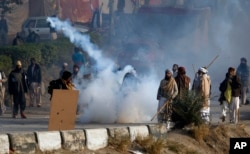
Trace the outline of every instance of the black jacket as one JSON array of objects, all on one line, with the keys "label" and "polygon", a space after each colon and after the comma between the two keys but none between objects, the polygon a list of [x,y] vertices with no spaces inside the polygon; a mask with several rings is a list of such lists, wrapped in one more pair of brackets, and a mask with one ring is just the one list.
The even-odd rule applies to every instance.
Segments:
[{"label": "black jacket", "polygon": [[29,65],[27,72],[27,75],[29,83],[36,82],[41,83],[42,79],[40,66],[37,64],[35,64],[35,66],[32,74],[32,69],[33,65]]},{"label": "black jacket", "polygon": [[13,93],[15,95],[21,93],[26,93],[28,91],[27,80],[26,73],[23,69],[19,69],[17,68],[12,71],[11,72],[8,78],[8,88],[9,92],[12,96]]},{"label": "black jacket", "polygon": [[223,83],[220,83],[219,89],[221,93],[221,95],[219,99],[219,101],[223,101],[225,100],[224,93],[226,91],[228,82],[230,83],[232,90],[232,97],[239,97],[241,94],[241,83],[239,77],[237,75],[232,77],[233,78],[230,78],[228,73],[227,72],[226,77],[222,82]]}]

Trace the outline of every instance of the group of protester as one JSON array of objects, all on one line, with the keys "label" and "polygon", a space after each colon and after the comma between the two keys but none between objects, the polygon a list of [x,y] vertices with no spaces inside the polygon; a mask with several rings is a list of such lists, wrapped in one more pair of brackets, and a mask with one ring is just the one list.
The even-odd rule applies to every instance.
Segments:
[{"label": "group of protester", "polygon": [[[5,88],[3,85],[4,81],[8,83],[8,91],[12,98],[13,104],[12,117],[15,118],[17,117],[19,112],[20,112],[21,118],[27,118],[27,117],[25,113],[26,105],[26,99],[25,94],[28,93],[29,95],[29,101],[30,99],[29,106],[31,107],[38,106],[36,107],[41,107],[42,105],[42,101],[41,97],[42,91],[42,74],[41,69],[39,64],[37,64],[35,58],[31,58],[30,61],[30,65],[28,66],[27,73],[22,67],[22,61],[18,60],[15,67],[10,73],[7,78],[3,71],[0,71],[0,115],[5,114],[3,113],[7,110],[6,109],[4,102]],[[57,81],[57,89],[74,89],[74,86],[71,79],[72,75],[72,73],[68,71],[64,71],[59,79],[55,80]]]},{"label": "group of protester", "polygon": [[219,100],[221,105],[222,105],[222,118],[221,116],[222,121],[225,121],[226,117],[226,113],[229,108],[229,118],[231,123],[237,123],[239,120],[239,108],[241,105],[245,105],[249,104],[249,100],[247,100],[248,87],[250,83],[249,74],[249,67],[247,64],[247,59],[243,57],[242,59],[241,57],[241,62],[237,69],[233,68],[234,67],[229,67],[224,80],[220,83],[219,89],[221,93]]},{"label": "group of protester", "polygon": [[63,73],[66,72],[69,74],[73,84],[74,83],[80,84],[82,80],[85,76],[84,71],[86,71],[86,58],[83,53],[79,47],[75,47],[74,49],[74,53],[72,55],[73,67],[72,71],[68,69],[68,63],[66,62],[63,63],[62,68],[59,73],[59,78],[61,78],[63,77]]},{"label": "group of protester", "polygon": [[96,72],[95,68],[94,67],[95,63],[94,59],[93,59],[89,57],[87,59],[87,54],[82,51],[80,47],[75,47],[71,58],[72,58],[73,63],[73,67],[72,72],[68,67],[68,63],[66,62],[63,63],[62,68],[59,75],[60,79],[62,76],[63,72],[67,71],[71,73],[72,77],[72,82],[76,84],[76,85],[80,85],[83,81],[82,79],[88,81],[93,77]]},{"label": "group of protester", "polygon": [[2,83],[7,81],[8,85],[8,91],[12,98],[13,103],[13,107],[12,118],[16,118],[20,110],[21,118],[27,118],[24,112],[26,107],[26,100],[25,93],[29,92],[30,102],[30,106],[32,106],[32,108],[35,104],[37,107],[41,107],[42,103],[41,96],[41,85],[42,81],[41,70],[40,66],[36,63],[35,58],[31,58],[30,61],[27,72],[22,68],[22,61],[18,60],[15,67],[10,73],[7,78],[4,73],[5,72],[1,71],[0,79],[1,83],[0,86],[1,94],[0,105],[1,103],[0,110],[0,114],[4,114],[6,110],[5,103],[4,105],[5,88]]},{"label": "group of protester", "polygon": [[[180,99],[184,97],[186,93],[191,90],[198,96],[202,96],[202,108],[200,112],[201,117],[206,123],[210,123],[210,108],[211,86],[211,80],[208,74],[208,71],[206,67],[200,67],[195,75],[195,76],[191,87],[191,79],[186,74],[185,67],[174,64],[172,69],[166,69],[164,79],[161,80],[157,94],[157,100],[159,100],[158,109],[159,113],[157,118],[159,123],[166,122],[169,129],[173,110],[172,104],[174,99],[178,98]],[[42,103],[41,96],[41,89],[42,79],[40,66],[36,63],[35,58],[31,58],[30,63],[26,73],[22,67],[22,63],[19,59],[16,63],[16,67],[10,73],[7,80],[4,72],[0,70],[0,114],[4,113],[6,109],[4,102],[5,87],[3,85],[4,81],[8,83],[8,89],[9,93],[13,98],[13,110],[12,117],[16,118],[20,110],[21,118],[27,118],[24,112],[26,107],[26,102],[25,93],[29,92],[30,100],[30,107],[34,106],[41,107]],[[226,73],[225,79],[221,83],[219,87],[221,94],[219,99],[222,109],[222,121],[225,121],[228,110],[229,108],[229,119],[231,123],[237,123],[239,116],[239,106],[250,102],[247,99],[248,87],[250,83],[249,76],[249,67],[247,64],[247,59],[243,57],[240,64],[236,70],[234,67],[229,67]],[[81,82],[84,77],[79,77],[79,73],[80,69],[84,63],[84,59],[77,57],[78,60],[74,59],[74,54],[79,54],[82,56],[78,49],[75,49],[75,53],[71,56],[74,63],[72,73],[66,69],[68,65],[64,63],[62,71],[60,73],[60,77],[56,80],[56,89],[77,89],[73,83]],[[166,107],[161,108],[167,103]]]},{"label": "group of protester", "polygon": [[[171,70],[166,68],[164,79],[161,80],[158,90],[157,95],[157,100],[159,100],[158,107],[158,123],[166,123],[169,129],[172,116],[173,109],[172,105],[174,102],[173,100],[177,98],[182,99],[184,95],[191,90],[197,96],[202,97],[202,109],[200,110],[200,114],[205,123],[210,123],[210,109],[211,87],[211,80],[206,67],[200,67],[195,75],[191,88],[191,79],[186,75],[186,71],[184,67],[174,64]],[[247,100],[248,87],[250,83],[249,68],[247,64],[247,59],[243,57],[240,64],[237,69],[233,67],[229,67],[227,71],[225,79],[221,83],[219,87],[221,94],[219,100],[222,110],[222,116],[221,118],[224,123],[228,110],[229,108],[229,119],[230,123],[237,123],[239,118],[239,106],[245,104],[249,103]]]}]

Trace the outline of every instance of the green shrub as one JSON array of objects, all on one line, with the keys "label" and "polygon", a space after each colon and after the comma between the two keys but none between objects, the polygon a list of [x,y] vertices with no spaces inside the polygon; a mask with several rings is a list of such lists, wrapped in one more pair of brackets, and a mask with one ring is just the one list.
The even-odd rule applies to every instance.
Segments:
[{"label": "green shrub", "polygon": [[70,66],[72,62],[71,55],[73,54],[74,44],[73,44],[66,38],[62,38],[60,39],[55,40],[57,41],[51,42],[55,47],[56,45],[56,47],[58,51],[58,58],[55,62],[55,64],[60,65],[64,62],[67,62]]},{"label": "green shrub", "polygon": [[19,60],[21,60],[24,67],[26,67],[28,66],[30,62],[30,58],[33,57],[39,62],[41,59],[41,54],[40,47],[42,47],[38,44],[22,44],[24,45],[14,46],[9,46],[0,48],[0,55],[5,55],[11,58],[12,60],[12,65],[14,66],[16,61]]},{"label": "green shrub", "polygon": [[[59,39],[51,41],[52,40],[45,41],[38,43],[25,43],[21,45],[15,46],[6,46],[0,47],[0,56],[4,56],[0,60],[0,67],[4,67],[3,69],[7,71],[10,71],[14,67],[17,60],[21,60],[23,67],[23,68],[28,69],[27,68],[30,63],[30,58],[34,57],[36,59],[37,63],[41,65],[42,69],[46,71],[46,73],[50,73],[53,77],[54,74],[51,74],[52,71],[48,70],[51,68],[56,69],[54,68],[61,69],[57,67],[61,67],[62,62],[66,62],[70,65],[69,66],[73,64],[71,57],[72,53],[73,55],[74,44],[71,43],[68,38],[59,38]],[[90,35],[92,42],[96,42],[94,43],[100,42],[101,36],[99,33],[97,33],[92,36],[93,35]],[[57,77],[56,71],[57,73],[57,70],[53,70]]]},{"label": "green shrub", "polygon": [[14,66],[17,60],[21,60],[23,65],[23,67],[27,68],[30,63],[30,58],[34,57],[38,63],[44,66],[45,67],[49,67],[53,64],[60,64],[65,61],[67,62],[71,61],[71,56],[73,49],[74,45],[70,43],[68,39],[64,38],[63,39],[59,39],[54,41],[46,41],[39,43],[27,43],[17,46],[8,46],[0,47],[0,55],[4,55],[8,57],[12,60],[12,65],[9,69]]},{"label": "green shrub", "polygon": [[180,99],[176,99],[173,104],[173,111],[174,109],[173,116],[173,121],[176,122],[176,125],[181,128],[185,126],[186,125],[193,124],[197,126],[198,126],[204,123],[204,122],[202,119],[200,111],[202,109],[203,105],[202,100],[204,99],[201,97],[196,95],[192,92],[187,92],[189,93],[184,94],[182,98]]},{"label": "green shrub", "polygon": [[47,45],[45,44],[41,49],[41,65],[44,65],[46,67],[50,67],[54,62],[58,61],[58,56],[59,58],[58,53],[59,55],[57,47],[52,45]]},{"label": "green shrub", "polygon": [[0,70],[5,71],[3,72],[7,75],[11,70],[12,64],[12,59],[8,56],[4,55],[0,55]]}]

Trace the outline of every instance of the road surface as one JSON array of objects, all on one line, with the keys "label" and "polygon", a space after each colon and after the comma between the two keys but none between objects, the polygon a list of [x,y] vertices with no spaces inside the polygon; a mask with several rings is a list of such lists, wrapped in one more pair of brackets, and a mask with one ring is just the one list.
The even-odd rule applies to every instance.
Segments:
[{"label": "road surface", "polygon": [[[22,119],[21,120],[20,115],[15,119],[12,118],[11,114],[11,110],[9,107],[7,111],[4,115],[0,116],[0,134],[4,134],[14,132],[30,132],[43,131],[47,131],[48,129],[49,118],[50,110],[50,104],[48,103],[44,104],[41,108],[35,107],[27,107],[26,110],[27,119]],[[80,122],[79,117],[77,117],[75,125],[75,129],[94,128],[102,128],[115,127],[122,126],[141,125],[145,125],[145,123],[115,124],[98,124],[94,123],[90,124],[84,124]],[[221,116],[221,112],[219,102],[214,100],[215,101],[211,101],[212,124],[217,124],[222,122],[219,118]],[[244,105],[240,107],[240,124],[242,123],[250,127],[250,105]],[[223,123],[228,123],[228,119]]]}]

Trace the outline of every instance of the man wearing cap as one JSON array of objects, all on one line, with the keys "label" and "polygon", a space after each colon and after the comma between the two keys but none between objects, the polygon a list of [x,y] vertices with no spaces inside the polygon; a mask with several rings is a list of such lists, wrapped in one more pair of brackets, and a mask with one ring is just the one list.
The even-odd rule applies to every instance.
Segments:
[{"label": "man wearing cap", "polygon": [[0,45],[6,45],[7,43],[8,28],[7,22],[6,19],[5,19],[3,14],[1,14],[0,25]]},{"label": "man wearing cap", "polygon": [[193,83],[192,89],[195,93],[197,96],[201,96],[203,99],[203,106],[201,110],[201,116],[203,120],[207,123],[211,122],[210,121],[210,104],[211,86],[211,80],[207,73],[208,73],[207,69],[204,67],[200,67],[198,71]]},{"label": "man wearing cap", "polygon": [[64,62],[62,66],[62,68],[60,72],[59,73],[59,77],[61,78],[63,74],[63,72],[67,70],[68,66],[68,63]]},{"label": "man wearing cap", "polygon": [[26,103],[25,92],[26,94],[28,90],[26,72],[22,69],[22,65],[20,60],[19,59],[16,63],[16,65],[15,69],[10,72],[8,79],[8,89],[11,96],[12,94],[13,98],[13,113],[12,117],[15,118],[17,117],[19,109],[20,107],[21,118],[26,118],[26,116],[24,113],[26,107]]},{"label": "man wearing cap", "polygon": [[247,97],[248,87],[250,84],[250,73],[249,73],[250,71],[249,66],[247,64],[247,59],[244,57],[242,57],[241,60],[241,62],[237,69],[237,77],[238,75],[241,81],[241,105],[245,105],[249,103],[249,101],[247,101]]},{"label": "man wearing cap", "polygon": [[41,107],[41,83],[42,81],[41,70],[40,66],[36,63],[35,58],[31,58],[30,60],[31,64],[28,67],[27,74],[29,86],[30,96],[30,106],[33,107],[35,105],[37,105],[37,107]]},{"label": "man wearing cap", "polygon": [[[167,127],[169,130],[170,126],[171,119],[172,113],[172,100],[177,96],[178,92],[178,88],[175,80],[173,77],[172,71],[169,69],[168,68],[165,72],[165,76],[164,79],[161,80],[158,90],[157,95],[157,100],[159,100],[158,109],[157,109],[159,113],[157,119],[158,117],[158,122],[161,123],[165,122],[167,123]],[[159,112],[159,111],[166,102],[167,104],[167,106]]]}]

